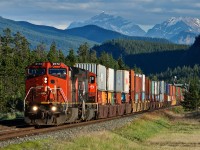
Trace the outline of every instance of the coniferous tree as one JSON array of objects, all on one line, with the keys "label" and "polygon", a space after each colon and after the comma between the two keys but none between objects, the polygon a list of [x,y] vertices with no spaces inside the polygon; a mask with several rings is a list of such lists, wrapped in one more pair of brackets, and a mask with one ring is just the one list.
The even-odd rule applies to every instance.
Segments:
[{"label": "coniferous tree", "polygon": [[75,54],[73,49],[72,48],[69,50],[69,54],[66,56],[65,61],[66,65],[73,66],[74,66],[77,61],[77,56]]},{"label": "coniferous tree", "polygon": [[38,44],[35,50],[33,50],[31,55],[32,55],[30,62],[35,62],[33,61],[39,62],[43,62],[47,61],[47,54],[46,45],[43,43],[39,43],[41,44]]},{"label": "coniferous tree", "polygon": [[53,41],[50,47],[50,50],[47,55],[48,61],[53,62],[59,62],[58,53],[58,51],[56,49],[56,43],[54,42]]},{"label": "coniferous tree", "polygon": [[185,92],[184,97],[184,101],[182,102],[182,106],[187,110],[194,110],[199,108],[200,106],[200,85],[199,81],[197,77],[194,77],[194,79],[192,79],[189,85],[189,90]]},{"label": "coniferous tree", "polygon": [[120,55],[120,56],[117,61],[118,61],[119,70],[120,69],[125,69],[126,67],[122,57],[122,55]]},{"label": "coniferous tree", "polygon": [[83,43],[85,44],[80,45],[80,47],[79,47],[77,52],[78,56],[78,62],[84,63],[89,62],[89,47],[87,43]]}]

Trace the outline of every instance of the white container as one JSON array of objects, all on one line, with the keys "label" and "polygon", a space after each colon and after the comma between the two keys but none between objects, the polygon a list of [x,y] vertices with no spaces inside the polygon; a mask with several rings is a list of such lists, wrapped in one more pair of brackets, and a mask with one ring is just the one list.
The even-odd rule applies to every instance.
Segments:
[{"label": "white container", "polygon": [[151,81],[151,94],[154,95],[155,93],[155,81]]},{"label": "white container", "polygon": [[155,91],[154,92],[156,96],[158,93],[157,82],[158,81],[154,81],[154,89]]},{"label": "white container", "polygon": [[115,73],[115,91],[118,92],[123,92],[123,70],[116,70]]},{"label": "white container", "polygon": [[113,92],[115,90],[114,87],[115,81],[114,83],[115,79],[114,81],[115,78],[114,77],[115,72],[114,69],[108,68],[107,69],[107,91]]},{"label": "white container", "polygon": [[143,73],[142,78],[142,92],[145,92],[145,75]]},{"label": "white container", "polygon": [[161,82],[157,81],[157,93],[159,96],[160,92],[160,83]]},{"label": "white container", "polygon": [[106,91],[106,67],[102,65],[93,63],[77,63],[74,65],[78,68],[84,69],[89,71],[95,73],[97,77],[98,90],[105,91]]},{"label": "white container", "polygon": [[164,94],[165,88],[165,82],[164,81],[160,81],[160,94]]},{"label": "white container", "polygon": [[122,70],[123,74],[123,84],[122,82],[123,86],[123,92],[125,93],[129,93],[129,79],[130,81],[129,75],[129,71],[125,70]]}]

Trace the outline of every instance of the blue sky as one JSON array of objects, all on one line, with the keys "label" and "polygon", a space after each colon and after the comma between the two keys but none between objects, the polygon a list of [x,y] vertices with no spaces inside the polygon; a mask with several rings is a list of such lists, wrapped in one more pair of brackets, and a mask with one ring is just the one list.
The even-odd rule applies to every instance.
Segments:
[{"label": "blue sky", "polygon": [[193,17],[200,18],[200,0],[0,0],[0,16],[10,19],[20,21],[28,21],[35,24],[46,25],[53,26],[61,29],[65,29],[71,22],[76,21],[83,21],[92,17],[104,11],[107,13],[120,16],[132,21],[139,25],[141,25],[144,27],[148,27],[164,21],[172,17]]}]

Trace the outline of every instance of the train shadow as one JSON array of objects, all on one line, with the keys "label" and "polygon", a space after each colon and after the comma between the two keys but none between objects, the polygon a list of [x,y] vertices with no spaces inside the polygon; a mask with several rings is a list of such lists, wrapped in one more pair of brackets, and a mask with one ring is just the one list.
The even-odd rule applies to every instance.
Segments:
[{"label": "train shadow", "polygon": [[17,119],[4,120],[0,120],[0,126],[14,127],[19,128],[23,128],[28,126],[30,126],[25,123],[23,118],[15,118]]}]

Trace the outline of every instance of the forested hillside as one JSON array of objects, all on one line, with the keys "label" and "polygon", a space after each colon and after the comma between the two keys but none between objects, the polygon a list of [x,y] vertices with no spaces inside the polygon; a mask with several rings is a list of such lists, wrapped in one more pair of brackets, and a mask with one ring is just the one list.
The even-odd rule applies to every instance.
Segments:
[{"label": "forested hillside", "polygon": [[113,39],[115,40],[110,40],[105,42],[101,45],[96,45],[92,48],[94,49],[98,52],[105,51],[109,53],[112,53],[114,57],[118,57],[122,54],[123,56],[127,55],[136,54],[140,54],[157,52],[170,51],[185,50],[189,47],[186,45],[181,45],[169,43],[150,42],[148,41],[131,40],[127,39]]},{"label": "forested hillside", "polygon": [[195,43],[190,47],[186,45],[181,45],[166,43],[159,43],[143,41],[128,40],[122,39],[108,41],[102,44],[102,45],[92,47],[97,51],[97,54],[102,51],[105,51],[112,54],[114,58],[119,58],[117,57],[122,56],[123,59],[126,65],[127,64],[131,68],[135,66],[135,65],[141,68],[145,74],[156,73],[162,72],[166,70],[167,70],[168,66],[170,68],[174,68],[178,66],[193,66],[196,64],[200,64],[200,58],[199,60],[200,52],[199,39],[200,37],[197,37]]}]

